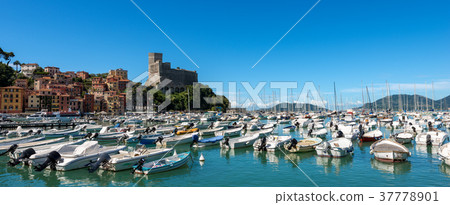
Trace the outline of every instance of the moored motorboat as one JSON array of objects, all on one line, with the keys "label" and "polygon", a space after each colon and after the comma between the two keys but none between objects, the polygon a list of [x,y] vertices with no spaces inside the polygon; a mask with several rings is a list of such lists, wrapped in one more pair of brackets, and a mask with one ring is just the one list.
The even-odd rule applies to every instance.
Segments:
[{"label": "moored motorboat", "polygon": [[173,148],[154,148],[150,149],[143,146],[132,151],[128,151],[120,150],[118,154],[104,154],[99,157],[96,162],[91,164],[89,168],[89,172],[93,172],[98,168],[105,170],[114,171],[119,171],[128,169],[132,169],[134,165],[135,165],[141,160],[146,161],[150,161],[157,160],[163,157],[173,150]]},{"label": "moored motorboat", "polygon": [[260,134],[258,133],[254,133],[256,134],[250,134],[252,135],[247,134],[241,137],[233,138],[230,139],[229,137],[224,138],[220,143],[221,148],[225,148],[225,149],[229,148],[231,149],[247,147],[252,146],[255,141],[260,138]]},{"label": "moored motorboat", "polygon": [[203,130],[202,129],[199,133],[200,136],[207,136],[214,135],[215,132],[220,131],[224,129],[224,127],[218,127],[209,129]]},{"label": "moored motorboat", "polygon": [[185,152],[183,153],[177,154],[172,156],[157,160],[145,163],[141,162],[140,164],[133,166],[134,173],[141,174],[146,174],[144,175],[151,174],[161,172],[168,171],[179,168],[180,167],[186,164],[191,157],[191,153],[189,152]]},{"label": "moored motorboat", "polygon": [[383,136],[383,133],[378,129],[376,130],[374,130],[366,133],[361,136],[360,139],[361,142],[372,142],[380,140]]},{"label": "moored motorboat", "polygon": [[447,144],[444,144],[440,146],[438,151],[439,159],[443,161],[446,165],[450,166],[450,143],[445,143]]},{"label": "moored motorboat", "polygon": [[161,142],[157,142],[157,145],[165,147],[177,145],[182,144],[192,143],[193,142],[195,137],[198,139],[198,133],[191,133],[183,135],[179,135],[172,137],[163,139]]},{"label": "moored motorboat", "polygon": [[383,161],[394,162],[405,161],[411,154],[408,149],[403,145],[393,140],[389,139],[382,139],[373,143],[370,147],[370,154],[373,154],[377,160]]},{"label": "moored motorboat", "polygon": [[42,134],[46,137],[62,137],[72,135],[78,135],[81,129],[81,127],[77,127],[74,129],[62,129],[64,130],[52,129],[43,131]]},{"label": "moored motorboat", "polygon": [[316,129],[311,132],[311,136],[316,137],[324,137],[326,136],[328,132],[326,128],[319,128],[321,129]]},{"label": "moored motorboat", "polygon": [[421,145],[427,145],[438,146],[445,142],[449,137],[448,137],[447,133],[440,131],[430,131],[428,132],[424,132],[417,135],[415,140],[416,144]]},{"label": "moored motorboat", "polygon": [[310,138],[302,139],[298,141],[294,138],[293,138],[288,142],[285,143],[284,146],[285,149],[290,152],[305,152],[314,151],[316,147],[316,146],[320,145],[323,141],[322,139],[317,137],[312,137],[314,138]]},{"label": "moored motorboat", "polygon": [[41,144],[29,147],[19,147],[15,150],[9,153],[11,159],[9,163],[8,161],[8,165],[13,166],[14,166],[20,163],[20,162],[24,162],[25,165],[29,165],[29,157],[38,152],[42,150],[52,149],[55,150],[59,147],[66,145],[75,145],[83,143],[86,139],[80,139],[75,141],[71,140],[63,142],[60,142],[60,139],[65,139],[63,138],[57,138],[48,140],[41,140],[47,144]]},{"label": "moored motorboat", "polygon": [[295,126],[291,125],[289,126],[287,126],[282,129],[284,133],[285,132],[290,132],[295,130],[297,128]]},{"label": "moored motorboat", "polygon": [[336,138],[329,141],[326,141],[319,145],[315,148],[316,152],[319,156],[326,157],[344,157],[348,155],[353,152],[354,148],[351,140],[344,138]]},{"label": "moored motorboat", "polygon": [[87,167],[91,163],[95,160],[101,155],[106,153],[107,154],[115,153],[126,148],[126,146],[105,146],[99,145],[97,141],[87,141],[80,145],[68,145],[62,146],[55,150],[54,149],[42,150],[33,155],[29,158],[34,166],[36,171],[40,171],[46,168],[55,169],[61,171],[65,171]]},{"label": "moored motorboat", "polygon": [[157,141],[160,141],[166,138],[174,137],[175,136],[172,132],[172,134],[164,134],[166,135],[159,134],[141,135],[136,138],[139,142],[141,144],[156,144]]},{"label": "moored motorboat", "polygon": [[255,141],[253,145],[255,151],[276,151],[276,149],[281,147],[283,144],[291,139],[291,136],[280,136],[272,135],[268,137],[263,137]]},{"label": "moored motorboat", "polygon": [[221,136],[228,137],[237,136],[241,135],[241,130],[242,132],[243,127],[237,127],[239,128],[234,128],[221,131],[218,131],[214,133],[216,137],[217,136]]},{"label": "moored motorboat", "polygon": [[398,133],[391,136],[389,137],[395,140],[397,142],[401,144],[405,144],[412,143],[410,142],[414,139],[414,135],[412,133],[408,132],[401,132],[403,133]]},{"label": "moored motorboat", "polygon": [[195,147],[204,147],[209,146],[216,145],[220,144],[220,142],[223,138],[224,140],[224,136],[214,136],[216,137],[207,138],[196,141],[192,146]]}]

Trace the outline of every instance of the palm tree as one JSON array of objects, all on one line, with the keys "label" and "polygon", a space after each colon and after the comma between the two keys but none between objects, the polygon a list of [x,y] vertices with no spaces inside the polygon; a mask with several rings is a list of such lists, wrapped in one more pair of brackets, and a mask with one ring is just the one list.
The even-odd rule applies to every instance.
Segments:
[{"label": "palm tree", "polygon": [[18,72],[18,66],[22,64],[17,60],[12,64],[16,66],[16,72]]}]

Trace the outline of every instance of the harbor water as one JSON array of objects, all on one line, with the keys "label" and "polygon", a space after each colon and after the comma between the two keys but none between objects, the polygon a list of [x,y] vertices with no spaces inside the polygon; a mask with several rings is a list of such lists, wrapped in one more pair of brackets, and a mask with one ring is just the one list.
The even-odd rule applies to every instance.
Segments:
[{"label": "harbor water", "polygon": [[[20,165],[16,167],[9,167],[6,162],[10,159],[6,156],[0,156],[0,186],[27,187],[101,186],[106,187],[114,186],[165,187],[307,187],[316,185],[322,187],[390,187],[405,186],[409,187],[450,186],[450,167],[440,161],[437,154],[437,147],[420,146],[413,143],[404,145],[410,150],[411,155],[406,162],[387,163],[376,160],[370,153],[371,142],[361,143],[353,141],[354,155],[342,158],[334,158],[318,157],[315,152],[301,153],[289,153],[283,149],[275,152],[254,152],[253,147],[231,150],[221,150],[218,145],[204,148],[191,148],[187,145],[176,146],[177,153],[191,150],[193,158],[188,165],[172,171],[159,173],[146,176],[134,174],[130,170],[114,172],[99,170],[93,173],[88,173],[87,169],[82,169],[64,172],[47,170],[36,172],[30,167]],[[298,138],[308,131],[302,129],[287,133],[283,133],[281,124],[274,130],[280,135],[289,135]],[[381,128],[386,138],[390,135],[391,130]],[[206,160],[200,163],[199,158],[202,153]],[[331,139],[330,131],[326,139]],[[136,144],[129,144],[130,149]]]}]

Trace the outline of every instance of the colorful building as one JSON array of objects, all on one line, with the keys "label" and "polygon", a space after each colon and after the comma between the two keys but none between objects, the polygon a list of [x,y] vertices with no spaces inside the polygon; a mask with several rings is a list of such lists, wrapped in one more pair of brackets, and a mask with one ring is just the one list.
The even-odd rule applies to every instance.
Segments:
[{"label": "colorful building", "polygon": [[23,96],[24,90],[22,87],[14,86],[10,86],[8,87],[3,87],[0,89],[1,97],[1,109],[0,109],[2,113],[19,113],[23,112]]}]

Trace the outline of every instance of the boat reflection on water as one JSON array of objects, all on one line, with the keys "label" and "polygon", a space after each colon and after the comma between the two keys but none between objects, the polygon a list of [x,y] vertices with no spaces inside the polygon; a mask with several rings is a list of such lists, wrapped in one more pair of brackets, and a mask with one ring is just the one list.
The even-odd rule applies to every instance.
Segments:
[{"label": "boat reflection on water", "polygon": [[450,176],[450,166],[447,165],[443,163],[440,165],[439,166],[439,170],[443,173],[449,176]]},{"label": "boat reflection on water", "polygon": [[425,155],[426,154],[430,157],[437,157],[438,149],[439,151],[439,146],[434,146],[420,145],[416,144],[415,147],[416,152],[417,150],[417,154],[421,155]]},{"label": "boat reflection on water", "polygon": [[275,151],[277,152],[258,151],[254,151],[253,154],[254,158],[260,160],[262,164],[267,164],[267,162],[271,163],[272,164],[277,164],[279,163],[279,159],[281,158],[283,154],[281,152]]},{"label": "boat reflection on water", "polygon": [[286,152],[285,151],[286,155],[284,155],[284,158],[287,162],[294,163],[297,165],[308,159],[313,158],[311,157],[315,156],[315,152],[311,152],[297,153]]},{"label": "boat reflection on water", "polygon": [[[130,185],[128,186],[134,186],[141,187],[148,186],[146,187],[153,186],[168,186],[166,185],[160,185],[162,184],[169,179],[173,178],[177,178],[180,179],[185,177],[189,175],[193,166],[197,166],[199,165],[194,165],[192,161],[190,160],[189,159],[188,163],[176,169],[171,170],[169,171],[156,173],[147,175],[137,174],[131,174],[127,175],[131,177],[128,178]],[[177,186],[190,186],[185,184],[183,184],[185,185],[181,184]],[[196,163],[196,161],[193,162]]]},{"label": "boat reflection on water", "polygon": [[385,173],[396,174],[396,175],[405,174],[411,171],[411,162],[407,161],[403,162],[397,162],[393,163],[389,162],[382,162],[377,160],[373,158],[371,158],[371,164],[372,168],[376,169]]},{"label": "boat reflection on water", "polygon": [[237,156],[242,155],[251,154],[249,153],[253,151],[253,148],[251,147],[247,147],[249,148],[230,149],[220,149],[220,156],[228,160],[231,158],[229,157],[233,158]]},{"label": "boat reflection on water", "polygon": [[346,166],[351,166],[353,159],[354,158],[350,155],[345,157],[340,158],[324,157],[315,156],[316,160],[316,164],[324,167],[324,172],[326,173],[331,173],[333,166],[336,174],[339,174],[342,168],[343,168]]}]

